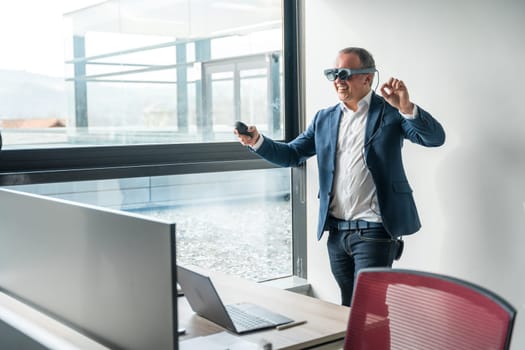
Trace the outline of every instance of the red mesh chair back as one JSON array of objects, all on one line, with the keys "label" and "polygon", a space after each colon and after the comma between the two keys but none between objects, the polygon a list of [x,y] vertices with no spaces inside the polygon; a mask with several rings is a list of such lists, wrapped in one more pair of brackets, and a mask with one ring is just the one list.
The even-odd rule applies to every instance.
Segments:
[{"label": "red mesh chair back", "polygon": [[492,292],[468,282],[446,276],[430,273],[409,270],[382,268],[366,268],[359,272],[353,297],[344,350],[429,350],[467,350],[497,350],[509,348],[516,311],[509,303]]}]

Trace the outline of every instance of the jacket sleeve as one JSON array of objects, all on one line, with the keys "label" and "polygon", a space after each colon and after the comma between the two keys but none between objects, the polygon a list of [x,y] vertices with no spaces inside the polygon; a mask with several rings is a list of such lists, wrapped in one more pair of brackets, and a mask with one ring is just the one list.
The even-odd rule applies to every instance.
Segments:
[{"label": "jacket sleeve", "polygon": [[264,141],[260,147],[255,153],[270,162],[283,167],[295,167],[300,165],[310,157],[315,155],[315,123],[316,117],[305,131],[289,143],[275,141],[265,136]]},{"label": "jacket sleeve", "polygon": [[415,143],[429,147],[437,147],[443,145],[445,141],[445,132],[440,123],[427,112],[418,106],[418,113],[415,119],[409,119],[403,118],[402,126],[405,133],[406,138]]}]

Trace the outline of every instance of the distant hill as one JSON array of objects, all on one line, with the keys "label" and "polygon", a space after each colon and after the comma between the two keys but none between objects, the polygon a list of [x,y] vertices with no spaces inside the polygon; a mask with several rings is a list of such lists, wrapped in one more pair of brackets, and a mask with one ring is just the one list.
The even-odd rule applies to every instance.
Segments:
[{"label": "distant hill", "polygon": [[53,77],[21,71],[3,70],[0,69],[0,118],[5,119],[18,119],[27,118],[31,119],[50,118],[66,118],[67,112],[66,82],[61,78]]},{"label": "distant hill", "polygon": [[[145,125],[156,126],[173,125],[176,121],[176,85],[101,83],[88,83],[88,113],[90,126],[141,126]],[[62,78],[48,76],[21,71],[0,70],[0,119],[47,119],[54,118],[66,121],[74,120],[73,91],[71,83],[66,81]]]}]

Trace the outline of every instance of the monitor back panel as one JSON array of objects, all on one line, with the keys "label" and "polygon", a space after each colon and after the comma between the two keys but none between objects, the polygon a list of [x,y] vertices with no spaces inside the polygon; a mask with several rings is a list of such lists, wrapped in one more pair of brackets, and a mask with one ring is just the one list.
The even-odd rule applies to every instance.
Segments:
[{"label": "monitor back panel", "polygon": [[38,309],[107,346],[116,349],[177,349],[177,332],[175,248],[175,224],[153,219],[138,215],[8,190],[0,190],[0,290]]}]

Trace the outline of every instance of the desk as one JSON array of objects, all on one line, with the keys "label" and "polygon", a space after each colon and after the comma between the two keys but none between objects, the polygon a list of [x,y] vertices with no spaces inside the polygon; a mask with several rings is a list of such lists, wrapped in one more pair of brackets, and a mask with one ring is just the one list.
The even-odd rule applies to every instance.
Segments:
[{"label": "desk", "polygon": [[[242,335],[241,337],[256,343],[263,339],[272,343],[274,349],[302,349],[319,346],[323,349],[332,348],[341,348],[346,330],[350,308],[320,300],[315,298],[237,278],[219,273],[212,273],[208,271],[199,270],[199,272],[210,276],[221,298],[225,304],[240,302],[252,302],[285,315],[297,321],[302,320],[307,320],[306,324],[279,331],[275,329],[265,330]],[[178,317],[179,327],[186,328],[186,335],[179,337],[179,341],[224,331],[223,328],[193,313],[189,305],[184,297],[178,297]],[[330,343],[330,348],[322,344]]]}]

